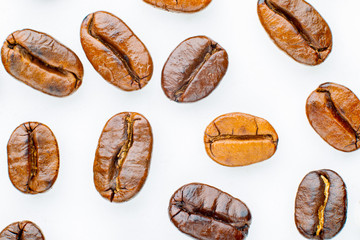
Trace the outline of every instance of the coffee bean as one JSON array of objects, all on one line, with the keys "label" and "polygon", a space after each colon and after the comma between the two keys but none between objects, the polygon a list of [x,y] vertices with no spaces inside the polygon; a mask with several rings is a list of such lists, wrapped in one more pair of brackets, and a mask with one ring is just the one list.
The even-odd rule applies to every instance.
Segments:
[{"label": "coffee bean", "polygon": [[153,69],[153,64],[152,59],[146,47],[140,40],[122,20],[112,14],[107,12],[99,11],[88,15],[82,22],[80,35],[83,48],[88,59],[96,70],[106,81],[126,91],[138,90],[144,87],[152,77]]},{"label": "coffee bean", "polygon": [[20,240],[18,239],[25,240],[44,240],[45,238],[43,234],[37,225],[29,221],[22,221],[20,222],[16,222],[9,225],[0,233],[0,240]]},{"label": "coffee bean", "polygon": [[13,32],[9,35],[4,43],[1,51],[2,61],[5,68],[9,74],[33,88],[40,91],[53,96],[62,97],[69,95],[79,88],[82,82],[83,74],[83,66],[76,54],[47,34],[28,29]]},{"label": "coffee bean", "polygon": [[24,193],[35,194],[44,192],[51,188],[57,178],[59,169],[59,151],[57,142],[55,137],[51,130],[46,125],[36,122],[25,122],[15,129],[10,138],[7,146],[8,160],[8,166],[9,176],[12,183],[18,190]]},{"label": "coffee bean", "polygon": [[226,51],[218,44],[212,40],[204,36],[197,36],[185,40],[172,52],[164,66],[162,73],[162,88],[167,97],[176,102],[195,102],[209,95],[217,86],[227,71],[228,63],[228,56]]},{"label": "coffee bean", "polygon": [[216,188],[203,184],[197,183],[193,183],[184,186],[177,190],[171,198],[169,205],[169,216],[174,225],[182,232],[200,240],[241,240],[246,238],[251,222],[251,215],[249,209],[243,202]]},{"label": "coffee bean", "polygon": [[332,47],[332,35],[329,27],[325,21],[315,9],[309,4],[303,0],[258,0],[258,14],[261,22],[266,31],[278,47],[284,51],[295,60],[301,63],[309,65],[316,65],[322,63],[331,51]]},{"label": "coffee bean", "polygon": [[333,83],[323,83],[308,97],[306,105],[306,111],[309,122],[316,132],[329,144],[333,147],[341,151],[350,152],[358,149],[360,145],[360,138],[359,134],[360,124],[360,101],[352,91],[341,85]]},{"label": "coffee bean", "polygon": [[94,181],[97,191],[105,198],[113,202],[123,202],[128,200],[135,196],[141,189],[147,177],[149,171],[153,140],[151,126],[145,117],[137,113],[125,112],[113,116],[106,124],[101,134],[96,152],[94,164]]},{"label": "coffee bean", "polygon": [[230,113],[218,117],[209,124],[205,131],[204,138],[205,147],[208,155],[216,162],[225,166],[245,166],[265,160],[271,157],[276,151],[278,143],[278,135],[272,126],[265,119],[242,113]]},{"label": "coffee bean", "polygon": [[347,196],[346,187],[342,179],[338,174],[331,170],[320,170],[311,172],[304,177],[298,189],[295,204],[295,220],[297,228],[303,236],[309,239],[330,239],[336,235],[343,227],[346,221],[347,207]]},{"label": "coffee bean", "polygon": [[168,11],[181,12],[185,12],[190,13],[199,11],[203,9],[209,5],[211,1],[212,0],[160,0],[143,0],[143,1],[156,7],[161,8]]}]

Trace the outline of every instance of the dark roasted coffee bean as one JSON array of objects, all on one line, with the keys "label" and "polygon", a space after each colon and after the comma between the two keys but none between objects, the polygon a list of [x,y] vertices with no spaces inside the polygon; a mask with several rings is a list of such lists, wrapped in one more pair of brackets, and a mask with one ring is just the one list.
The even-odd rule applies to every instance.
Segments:
[{"label": "dark roasted coffee bean", "polygon": [[188,12],[188,13],[200,11],[201,10],[208,6],[211,1],[212,0],[144,0],[144,2],[148,3],[156,7],[161,8],[168,11],[181,12]]},{"label": "dark roasted coffee bean", "polygon": [[101,134],[96,152],[94,164],[94,181],[97,191],[105,198],[113,202],[123,202],[128,200],[135,196],[141,189],[147,177],[149,171],[153,140],[151,126],[145,117],[137,113],[125,112],[113,116],[106,124]]},{"label": "dark roasted coffee bean", "polygon": [[35,122],[27,122],[17,127],[10,137],[7,147],[8,157],[8,168],[10,180],[17,189],[24,193],[34,194],[41,193],[51,188],[57,178],[59,169],[59,151],[57,142],[55,137],[51,130],[46,125]]},{"label": "dark roasted coffee bean", "polygon": [[197,183],[193,183],[184,186],[177,190],[171,198],[169,205],[169,216],[174,225],[181,231],[197,239],[204,240],[241,240],[246,238],[251,222],[251,215],[249,210],[243,202],[216,188],[203,184]]},{"label": "dark roasted coffee bean", "polygon": [[306,111],[309,122],[316,132],[329,144],[336,149],[346,152],[350,152],[358,149],[360,145],[360,138],[359,134],[360,124],[360,101],[352,91],[341,85],[333,83],[324,83],[317,88],[309,97],[306,104]]},{"label": "dark roasted coffee bean", "polygon": [[331,51],[332,47],[332,35],[329,27],[325,21],[315,9],[309,4],[303,0],[258,0],[258,14],[261,22],[266,31],[277,46],[298,62],[310,65],[316,65],[322,63]]},{"label": "dark roasted coffee bean", "polygon": [[329,170],[321,170],[311,172],[304,177],[298,189],[295,204],[295,222],[298,230],[303,236],[309,239],[330,239],[336,235],[343,227],[346,221],[347,207],[347,196],[346,187],[341,177],[333,171]]},{"label": "dark roasted coffee bean", "polygon": [[21,222],[16,222],[9,225],[0,233],[0,240],[44,240],[45,238],[37,225],[29,221],[23,221]]},{"label": "dark roasted coffee bean", "polygon": [[167,97],[176,102],[195,102],[209,95],[217,86],[227,71],[228,63],[228,56],[226,51],[218,44],[212,40],[204,36],[197,36],[185,40],[172,52],[164,66],[162,73],[162,88]]},{"label": "dark roasted coffee bean", "polygon": [[2,61],[5,68],[9,74],[33,88],[53,96],[62,97],[69,95],[79,88],[82,82],[83,74],[83,66],[76,54],[47,34],[28,29],[17,31],[9,35],[4,43],[1,51]]},{"label": "dark roasted coffee bean", "polygon": [[126,91],[138,90],[144,87],[152,77],[153,69],[153,64],[152,59],[146,47],[124,22],[117,17],[107,12],[100,11],[88,15],[84,20],[81,26],[81,42],[86,55],[89,60],[97,72],[106,80],[110,83]]},{"label": "dark roasted coffee bean", "polygon": [[218,117],[209,124],[205,131],[204,138],[205,147],[208,155],[215,161],[220,164],[227,166],[243,166],[259,162],[270,158],[276,151],[278,143],[278,137],[274,128],[265,119],[242,113],[230,113]]}]

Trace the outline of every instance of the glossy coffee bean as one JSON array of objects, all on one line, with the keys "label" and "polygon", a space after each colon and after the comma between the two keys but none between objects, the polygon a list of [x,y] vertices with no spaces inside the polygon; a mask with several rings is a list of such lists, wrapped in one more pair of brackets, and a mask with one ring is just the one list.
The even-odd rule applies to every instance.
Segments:
[{"label": "glossy coffee bean", "polygon": [[316,10],[309,4],[303,0],[258,0],[258,13],[260,21],[268,34],[278,47],[284,51],[295,60],[301,63],[309,65],[316,65],[321,63],[326,59],[332,48],[332,35],[329,26]]},{"label": "glossy coffee bean", "polygon": [[360,101],[352,91],[341,85],[333,83],[323,83],[308,97],[306,105],[306,111],[309,122],[316,132],[329,144],[336,149],[346,152],[350,152],[358,149],[360,145],[359,128],[360,130]]},{"label": "glossy coffee bean", "polygon": [[31,87],[35,89],[50,95],[60,97],[68,96],[81,86],[83,75],[83,66],[76,54],[47,34],[28,29],[13,32],[9,35],[4,43],[1,51],[2,61],[7,72],[14,77]]},{"label": "glossy coffee bean", "polygon": [[190,13],[199,11],[203,9],[210,4],[211,0],[175,0],[177,1],[171,0],[143,0],[143,1],[156,7],[161,8],[168,11],[181,12],[185,12]]},{"label": "glossy coffee bean", "polygon": [[218,44],[212,40],[204,36],[197,36],[185,40],[172,52],[164,66],[162,73],[162,88],[167,97],[176,102],[195,102],[209,95],[217,86],[227,71],[228,63],[228,56],[226,51]]},{"label": "glossy coffee bean", "polygon": [[311,172],[304,177],[298,189],[295,204],[295,220],[297,228],[303,236],[309,239],[330,239],[336,235],[343,227],[346,221],[347,207],[347,196],[346,187],[341,177],[333,171],[329,170],[321,170]]},{"label": "glossy coffee bean", "polygon": [[7,146],[8,160],[8,166],[9,176],[12,183],[18,190],[24,193],[35,194],[44,192],[51,188],[57,178],[59,169],[59,151],[57,142],[55,137],[51,130],[46,125],[36,122],[25,122],[15,129],[10,138]]},{"label": "glossy coffee bean", "polygon": [[251,222],[251,215],[249,209],[243,202],[216,188],[203,184],[197,183],[193,183],[184,186],[177,190],[171,198],[169,205],[169,216],[174,225],[182,232],[200,240],[241,240],[246,238]]},{"label": "glossy coffee bean", "polygon": [[123,202],[128,200],[135,196],[141,189],[147,177],[149,171],[153,140],[151,126],[145,117],[137,113],[125,112],[113,116],[106,124],[101,134],[96,152],[93,171],[94,171],[94,181],[97,191],[105,198],[112,202]]},{"label": "glossy coffee bean", "polygon": [[218,117],[209,124],[205,131],[204,137],[204,141],[207,154],[216,162],[222,165],[229,166],[245,166],[265,160],[271,157],[276,151],[278,143],[278,136],[274,128],[264,119],[247,114],[241,113],[230,113]]},{"label": "glossy coffee bean", "polygon": [[37,225],[29,221],[22,221],[20,222],[16,222],[9,225],[0,233],[0,240],[44,240],[45,238]]},{"label": "glossy coffee bean", "polygon": [[126,91],[131,91],[138,90],[144,87],[152,77],[153,69],[153,63],[150,54],[145,46],[126,24],[119,18],[108,12],[99,11],[90,14],[83,20],[80,33],[82,46],[88,59],[99,74],[108,82]]}]

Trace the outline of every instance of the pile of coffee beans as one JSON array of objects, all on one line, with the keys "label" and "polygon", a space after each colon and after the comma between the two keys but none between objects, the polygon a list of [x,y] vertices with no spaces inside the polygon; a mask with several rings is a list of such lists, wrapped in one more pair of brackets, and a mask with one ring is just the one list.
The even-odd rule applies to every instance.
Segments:
[{"label": "pile of coffee beans", "polygon": [[[143,187],[149,172],[153,147],[153,132],[150,122],[142,114],[134,112],[121,112],[109,119],[100,135],[93,164],[93,178],[95,187],[101,196],[110,202],[119,203],[131,200]],[[154,68],[153,60],[147,47],[123,20],[109,12],[99,11],[87,15],[80,25],[80,41],[87,58],[93,67],[107,82],[124,91],[141,91],[151,80]],[[65,97],[73,94],[82,84],[84,73],[83,64],[75,53],[49,34],[30,29],[14,30],[4,41],[1,51],[3,67],[12,77],[41,92],[56,97]],[[180,187],[170,198],[168,209],[169,218],[178,230],[196,239],[209,240],[243,240],[250,234],[252,215],[246,204],[234,196],[206,184],[194,182]],[[278,47],[296,61],[306,65],[318,65],[326,60],[333,47],[332,33],[328,24],[316,9],[304,0],[258,0],[257,9],[260,22],[269,36]],[[185,39],[172,51],[164,64],[161,76],[161,86],[165,96],[171,100],[180,104],[197,102],[207,97],[215,90],[226,74],[229,63],[228,53],[219,43],[203,34]],[[208,157],[217,163],[229,167],[244,167],[267,160],[276,153],[279,143],[279,137],[274,127],[266,119],[241,112],[232,112],[221,115],[204,127],[204,147]],[[39,194],[50,190],[58,177],[60,162],[59,148],[55,135],[45,124],[37,122],[25,122],[16,128],[9,138],[7,148],[9,178],[16,189],[26,194]],[[346,223],[348,195],[344,181],[334,170],[322,169],[308,173],[298,187],[294,208],[295,224],[300,234],[309,239],[331,239],[340,232]],[[360,148],[360,101],[350,89],[337,83],[326,82],[322,84],[309,95],[306,104],[306,114],[310,124],[317,134],[333,148],[345,152],[351,152]],[[212,0],[142,0],[155,7],[172,12],[194,14],[210,5]],[[45,239],[39,227],[30,221],[10,223],[0,234],[0,240],[11,239]]]}]

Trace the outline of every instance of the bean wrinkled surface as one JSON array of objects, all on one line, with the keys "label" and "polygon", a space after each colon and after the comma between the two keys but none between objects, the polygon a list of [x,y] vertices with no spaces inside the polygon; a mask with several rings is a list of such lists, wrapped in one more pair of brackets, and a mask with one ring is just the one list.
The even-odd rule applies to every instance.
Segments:
[{"label": "bean wrinkled surface", "polygon": [[226,51],[217,43],[205,36],[197,36],[185,40],[172,52],[164,66],[162,73],[162,88],[167,97],[176,102],[195,102],[209,95],[217,86],[227,71],[228,63],[228,56]]},{"label": "bean wrinkled surface", "polygon": [[205,131],[204,138],[205,146],[208,156],[218,163],[227,166],[243,166],[259,162],[269,158],[276,152],[278,141],[278,136],[274,128],[264,119],[247,114],[241,113],[229,113],[218,117],[209,124]]},{"label": "bean wrinkled surface", "polygon": [[302,181],[298,189],[295,204],[295,222],[298,230],[303,236],[309,239],[330,239],[336,235],[343,227],[346,221],[347,209],[347,196],[346,187],[342,179],[338,174],[331,170],[322,169],[322,170],[314,171],[307,174]]},{"label": "bean wrinkled surface", "polygon": [[329,144],[336,149],[346,152],[350,152],[358,149],[360,145],[359,128],[360,130],[360,102],[356,95],[349,89],[341,85],[333,83],[323,83],[308,97],[306,105],[306,111],[309,122],[315,131]]},{"label": "bean wrinkled surface", "polygon": [[137,113],[125,112],[113,116],[106,124],[101,134],[96,152],[94,164],[94,181],[96,189],[102,196],[112,202],[123,202],[128,200],[135,196],[141,189],[147,177],[149,171],[153,140],[151,126],[145,117]]},{"label": "bean wrinkled surface", "polygon": [[211,1],[212,0],[143,0],[143,1],[156,7],[161,8],[168,11],[181,12],[185,12],[190,13],[199,11],[203,9],[209,5]]},{"label": "bean wrinkled surface", "polygon": [[174,225],[182,232],[200,240],[241,240],[246,238],[251,222],[251,215],[249,209],[243,202],[216,188],[204,184],[196,183],[192,183],[182,187],[176,191],[170,199],[169,208],[169,216]]},{"label": "bean wrinkled surface", "polygon": [[51,188],[57,178],[59,169],[59,151],[57,142],[55,137],[51,130],[46,125],[36,122],[26,122],[17,127],[12,134],[7,145],[8,159],[8,165],[9,177],[13,185],[19,190],[24,193],[35,194],[44,192]]},{"label": "bean wrinkled surface", "polygon": [[28,29],[24,29],[13,33],[9,35],[4,43],[1,51],[2,61],[7,72],[14,77],[31,87],[35,89],[50,95],[60,97],[68,96],[81,86],[83,75],[83,66],[76,54],[47,34]]},{"label": "bean wrinkled surface", "polygon": [[332,35],[329,26],[317,11],[309,4],[303,0],[258,0],[258,13],[260,21],[268,34],[278,47],[284,51],[295,60],[301,63],[309,65],[316,65],[321,63],[326,59],[332,48]]},{"label": "bean wrinkled surface", "polygon": [[0,233],[0,240],[44,240],[45,238],[37,225],[29,221],[22,221],[20,222],[16,222],[9,225]]},{"label": "bean wrinkled surface", "polygon": [[144,87],[152,77],[153,69],[153,63],[150,54],[145,46],[141,41],[122,20],[110,13],[101,11],[90,14],[83,20],[80,33],[82,46],[87,57],[97,72],[108,82],[126,91],[131,91],[138,90]]}]

